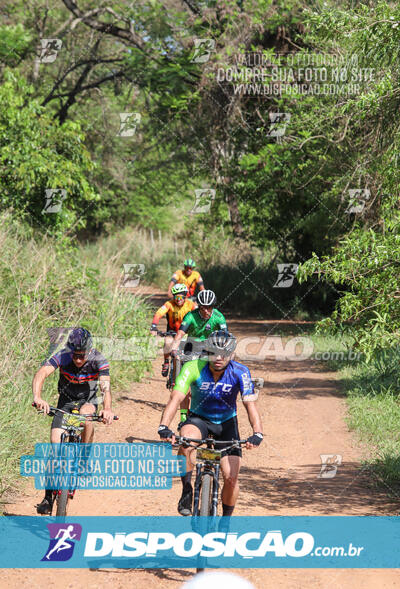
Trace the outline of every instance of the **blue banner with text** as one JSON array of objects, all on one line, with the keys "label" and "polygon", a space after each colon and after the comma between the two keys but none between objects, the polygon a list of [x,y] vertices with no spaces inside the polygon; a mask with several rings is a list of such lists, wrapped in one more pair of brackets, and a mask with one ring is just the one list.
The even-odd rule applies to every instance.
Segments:
[{"label": "blue banner with text", "polygon": [[296,516],[252,517],[85,517],[11,517],[0,517],[0,568],[216,568],[400,568],[400,551],[395,549],[400,540],[400,517],[304,517]]}]

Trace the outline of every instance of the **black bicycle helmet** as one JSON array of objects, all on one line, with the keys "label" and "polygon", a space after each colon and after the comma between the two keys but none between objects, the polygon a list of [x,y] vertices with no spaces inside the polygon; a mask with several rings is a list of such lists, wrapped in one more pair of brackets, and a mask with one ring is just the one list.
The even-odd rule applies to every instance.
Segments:
[{"label": "black bicycle helmet", "polygon": [[207,351],[217,354],[222,353],[227,355],[233,353],[237,345],[237,341],[235,337],[229,331],[225,330],[217,330],[210,334],[207,340]]},{"label": "black bicycle helmet", "polygon": [[198,293],[197,298],[197,303],[201,306],[215,306],[216,302],[216,296],[214,292],[210,290],[203,290]]},{"label": "black bicycle helmet", "polygon": [[77,351],[89,351],[93,346],[93,342],[92,337],[89,331],[81,327],[77,327],[72,330],[69,335],[67,343],[67,347],[73,352]]}]

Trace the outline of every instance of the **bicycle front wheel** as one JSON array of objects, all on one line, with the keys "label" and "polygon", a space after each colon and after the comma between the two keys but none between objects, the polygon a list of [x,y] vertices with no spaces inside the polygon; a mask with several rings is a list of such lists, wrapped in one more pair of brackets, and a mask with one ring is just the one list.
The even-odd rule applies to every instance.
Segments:
[{"label": "bicycle front wheel", "polygon": [[[205,473],[202,478],[201,490],[200,505],[199,516],[207,516],[211,515],[212,499],[212,490],[213,476],[209,473]],[[202,572],[206,569],[204,567],[207,560],[202,556],[199,560],[199,565],[196,569],[196,573]]]},{"label": "bicycle front wheel", "polygon": [[66,517],[67,513],[68,495],[68,490],[66,489],[62,489],[60,494],[57,495],[57,509],[56,516]]},{"label": "bicycle front wheel", "polygon": [[200,516],[210,516],[211,512],[212,486],[213,478],[211,474],[207,473],[203,475],[201,491],[200,508]]}]

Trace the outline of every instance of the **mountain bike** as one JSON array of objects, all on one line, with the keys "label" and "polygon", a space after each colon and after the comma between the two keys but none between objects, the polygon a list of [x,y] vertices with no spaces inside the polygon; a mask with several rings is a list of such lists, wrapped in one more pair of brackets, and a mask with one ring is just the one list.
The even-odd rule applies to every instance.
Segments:
[{"label": "mountain bike", "polygon": [[[247,440],[237,440],[217,441],[210,437],[203,439],[194,439],[180,436],[176,436],[176,446],[191,447],[196,450],[196,473],[194,489],[193,508],[192,512],[194,516],[217,516],[218,499],[220,464],[221,456],[222,452],[232,448],[239,448],[246,444]],[[220,449],[214,447],[221,444],[230,444]],[[206,444],[206,447],[199,447]]]},{"label": "mountain bike", "polygon": [[[175,383],[176,377],[179,372],[180,371],[176,372],[176,364],[172,356],[169,366],[169,370],[166,379],[166,387],[171,391]],[[165,332],[155,329],[154,331],[161,337],[165,338],[169,336],[173,338],[176,334],[176,332],[172,330],[169,330]]]},{"label": "mountain bike", "polygon": [[[59,443],[60,451],[59,452],[60,456],[69,455],[68,452],[64,454],[61,448],[63,444],[71,443],[78,444],[82,443],[82,433],[86,421],[102,422],[103,418],[96,414],[80,414],[78,409],[74,409],[70,412],[65,411],[56,407],[50,406],[50,410],[47,416],[54,417],[57,412],[63,413],[63,417],[61,427],[64,431],[61,435],[60,445]],[[55,500],[57,505],[56,516],[66,517],[68,501],[74,497],[75,489],[55,489],[53,492],[53,505]],[[119,420],[118,416],[114,416],[114,420]],[[36,407],[36,403],[32,403],[32,407]]]},{"label": "mountain bike", "polygon": [[[224,450],[235,448],[239,448],[246,444],[247,440],[237,440],[217,441],[210,437],[203,439],[196,439],[179,436],[175,436],[177,446],[191,447],[196,450],[196,471],[192,514],[194,517],[199,516],[206,516],[217,517],[220,464],[221,455]],[[214,445],[231,444],[220,449],[216,449]],[[204,569],[204,566],[200,566],[196,570],[201,573]],[[205,559],[200,557],[200,563],[204,565]],[[200,446],[206,444],[205,448]]]}]

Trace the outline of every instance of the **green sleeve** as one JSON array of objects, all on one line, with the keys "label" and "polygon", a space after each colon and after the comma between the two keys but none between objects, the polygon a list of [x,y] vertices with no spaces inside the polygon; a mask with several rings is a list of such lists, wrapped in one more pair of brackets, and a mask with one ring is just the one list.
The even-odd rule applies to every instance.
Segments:
[{"label": "green sleeve", "polygon": [[178,376],[173,390],[178,391],[186,395],[190,389],[190,385],[198,379],[201,371],[207,361],[205,360],[192,360],[184,364]]},{"label": "green sleeve", "polygon": [[227,329],[227,324],[226,320],[224,316],[220,311],[219,313],[219,328],[222,329]]},{"label": "green sleeve", "polygon": [[180,326],[180,330],[184,331],[186,334],[193,321],[192,313],[190,310],[184,317],[182,322]]}]

